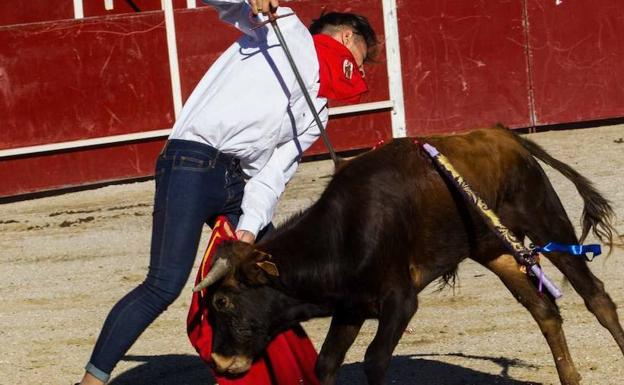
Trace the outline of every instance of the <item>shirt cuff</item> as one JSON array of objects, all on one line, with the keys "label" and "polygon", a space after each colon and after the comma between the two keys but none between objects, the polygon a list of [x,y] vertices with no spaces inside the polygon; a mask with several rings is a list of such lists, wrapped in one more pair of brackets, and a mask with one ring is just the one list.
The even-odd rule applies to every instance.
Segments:
[{"label": "shirt cuff", "polygon": [[262,227],[262,223],[259,219],[252,216],[243,214],[240,218],[237,226],[237,230],[244,230],[248,231],[257,236]]}]

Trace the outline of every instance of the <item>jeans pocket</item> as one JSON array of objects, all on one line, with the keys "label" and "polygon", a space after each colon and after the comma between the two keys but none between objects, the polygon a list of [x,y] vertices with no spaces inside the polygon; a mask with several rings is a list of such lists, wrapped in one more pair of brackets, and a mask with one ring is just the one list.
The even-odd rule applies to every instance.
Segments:
[{"label": "jeans pocket", "polygon": [[198,171],[200,172],[209,170],[215,167],[215,161],[211,159],[203,159],[199,157],[195,157],[186,155],[179,155],[175,157],[172,168],[175,170],[179,170]]},{"label": "jeans pocket", "polygon": [[235,201],[241,202],[244,192],[245,182],[240,167],[228,169],[225,173],[225,179],[226,201],[230,204]]},{"label": "jeans pocket", "polygon": [[164,203],[164,196],[166,196],[166,190],[167,190],[163,184],[165,178],[166,170],[164,167],[157,167],[155,173],[154,179],[155,183],[155,190],[153,208],[152,214],[156,213],[159,210],[163,207]]},{"label": "jeans pocket", "polygon": [[154,175],[155,189],[158,190],[158,189],[162,183],[162,179],[163,179],[165,173],[165,169],[163,168],[157,168]]}]

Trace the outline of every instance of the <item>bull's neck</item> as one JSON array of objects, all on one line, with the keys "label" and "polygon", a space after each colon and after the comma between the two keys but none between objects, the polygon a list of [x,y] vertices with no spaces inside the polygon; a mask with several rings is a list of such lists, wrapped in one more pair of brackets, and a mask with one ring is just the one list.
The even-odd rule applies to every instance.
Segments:
[{"label": "bull's neck", "polygon": [[279,272],[279,277],[276,288],[296,298],[305,302],[324,303],[331,300],[331,294],[335,293],[337,284],[341,279],[335,266],[335,262],[338,257],[337,245],[339,245],[338,234],[330,228],[331,220],[327,214],[327,210],[314,210],[314,207],[277,230],[268,241],[260,243],[257,248],[270,254]]}]

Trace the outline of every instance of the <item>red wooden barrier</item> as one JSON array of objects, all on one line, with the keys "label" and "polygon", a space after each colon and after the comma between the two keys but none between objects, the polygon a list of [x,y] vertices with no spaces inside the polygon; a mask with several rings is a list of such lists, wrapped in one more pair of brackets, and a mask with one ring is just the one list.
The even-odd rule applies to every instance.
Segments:
[{"label": "red wooden barrier", "polygon": [[624,116],[624,1],[599,0],[587,1],[554,0],[550,1],[526,0],[528,4],[528,15],[530,22],[531,69],[535,101],[535,124],[540,125],[601,119]]},{"label": "red wooden barrier", "polygon": [[[125,1],[115,1],[113,10],[105,10],[103,1],[84,2],[84,15],[88,17],[80,21],[71,19],[0,27],[0,95],[5,103],[0,103],[0,117],[3,134],[0,138],[0,150],[170,128],[174,121],[174,115],[164,16],[160,10],[160,0],[134,1],[143,12],[134,13]],[[164,139],[151,140],[82,149],[11,157],[0,160],[0,197],[52,189],[152,175],[155,158]],[[213,61],[240,33],[219,21],[212,7],[201,7],[197,9],[176,9],[175,16],[182,95],[185,100]],[[354,116],[332,119],[329,132],[334,144],[340,150],[366,147],[391,136],[389,112],[381,112],[366,116]],[[368,73],[371,90],[364,101],[388,100],[387,71],[383,64],[378,64]],[[383,39],[383,23],[380,3],[373,0],[352,2],[344,11],[366,12]],[[322,0],[295,4],[304,22],[308,22],[320,12]],[[318,142],[307,154],[326,152],[324,146]],[[175,0],[175,8],[184,8],[187,1]],[[21,22],[18,16],[11,22]]]},{"label": "red wooden barrier", "polygon": [[46,0],[30,0],[26,2],[20,1],[12,1],[4,0],[0,2],[0,26],[39,22],[43,22],[66,19],[74,19],[74,13],[72,0],[58,0],[54,1]]},{"label": "red wooden barrier", "polygon": [[172,127],[174,118],[164,25],[163,12],[147,12],[135,15],[109,17],[105,19],[93,18],[80,21],[70,20],[29,24],[0,28],[0,46],[2,50],[0,66],[6,78],[5,102],[0,104],[3,134],[0,138],[0,148],[10,148],[75,140]]},{"label": "red wooden barrier", "polygon": [[135,178],[142,176],[153,175],[156,158],[163,146],[165,140],[149,140],[135,143],[94,147],[29,156],[13,158],[0,161],[0,196],[7,196],[36,191],[45,191],[53,189],[66,188],[101,182],[109,182]]},{"label": "red wooden barrier", "polygon": [[399,21],[407,126],[410,135],[438,132],[450,132],[494,124],[500,122],[512,127],[525,127],[530,125],[529,114],[528,84],[525,53],[523,46],[525,37],[522,25],[522,6],[520,1],[485,1],[443,0],[434,1],[420,0],[405,0],[399,2]]},{"label": "red wooden barrier", "polygon": [[[407,131],[409,135],[458,131],[499,122],[515,127],[562,123],[624,116],[624,3],[607,0],[595,0],[590,3],[568,0],[498,0],[474,2],[461,0],[397,0]],[[136,14],[125,0],[113,0],[113,9],[105,9],[105,1],[82,1],[83,20],[74,20],[73,0],[0,1],[0,156],[5,149],[171,128],[175,118],[164,17],[160,0],[133,0],[142,12]],[[149,175],[164,137],[138,141],[0,158],[0,197],[39,191]],[[197,0],[198,9],[186,9],[187,0],[173,0],[182,100],[186,99],[209,65],[238,35],[237,31],[218,22],[214,11]],[[390,112],[383,111],[331,118],[328,134],[338,149],[343,150],[366,147],[391,136]],[[355,0],[339,3],[322,0],[291,0],[282,4],[293,7],[306,23],[324,9],[357,12],[366,15],[385,42],[382,0]],[[367,68],[371,91],[362,102],[387,101],[390,97],[385,59],[382,54],[380,63]],[[308,154],[326,152],[320,141],[312,147]]]}]

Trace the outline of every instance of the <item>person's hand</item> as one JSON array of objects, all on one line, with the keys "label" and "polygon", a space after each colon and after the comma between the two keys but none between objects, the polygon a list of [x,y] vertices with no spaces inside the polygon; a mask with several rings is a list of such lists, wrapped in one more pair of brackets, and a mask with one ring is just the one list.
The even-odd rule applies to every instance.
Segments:
[{"label": "person's hand", "polygon": [[245,242],[251,244],[253,244],[255,240],[255,235],[252,233],[246,230],[236,230],[236,235],[239,241]]},{"label": "person's hand", "polygon": [[279,4],[279,0],[249,0],[250,5],[255,16],[256,14],[262,13],[266,15],[270,13],[274,16]]}]

